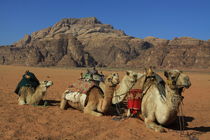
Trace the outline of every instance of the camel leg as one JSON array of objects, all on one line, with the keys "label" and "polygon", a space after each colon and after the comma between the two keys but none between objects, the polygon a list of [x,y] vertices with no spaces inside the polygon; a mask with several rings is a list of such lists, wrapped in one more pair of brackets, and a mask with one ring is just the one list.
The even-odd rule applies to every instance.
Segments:
[{"label": "camel leg", "polygon": [[130,109],[128,109],[127,112],[127,117],[130,117],[131,115]]},{"label": "camel leg", "polygon": [[18,103],[19,105],[23,105],[26,104],[25,99],[24,98],[20,96],[18,99]]},{"label": "camel leg", "polygon": [[65,91],[62,95],[60,104],[60,108],[64,110],[65,108],[66,110],[67,100],[65,98],[65,97],[67,93]]},{"label": "camel leg", "polygon": [[84,113],[89,114],[96,116],[101,116],[104,114],[97,112],[93,111],[96,109],[96,105],[94,103],[88,102],[88,103],[84,109]]},{"label": "camel leg", "polygon": [[23,105],[26,104],[26,97],[25,92],[21,93],[20,91],[21,94],[18,99],[18,103],[19,105]]},{"label": "camel leg", "polygon": [[142,119],[140,120],[144,121],[145,117],[143,116],[141,112],[140,111],[138,115],[139,119]]},{"label": "camel leg", "polygon": [[27,99],[26,101],[28,94],[28,89],[30,88],[26,87],[22,87],[19,92],[18,104],[21,105],[25,105],[27,103]]},{"label": "camel leg", "polygon": [[163,128],[162,126],[155,123],[155,119],[145,118],[144,121],[147,128],[150,128],[156,131],[157,132],[165,132],[164,126]]}]

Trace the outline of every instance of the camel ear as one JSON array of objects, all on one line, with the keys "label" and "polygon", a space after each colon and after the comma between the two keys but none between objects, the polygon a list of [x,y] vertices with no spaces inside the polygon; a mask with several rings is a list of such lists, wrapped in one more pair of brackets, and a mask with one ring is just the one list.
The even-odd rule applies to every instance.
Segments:
[{"label": "camel ear", "polygon": [[167,79],[168,77],[168,72],[166,71],[164,71],[164,75]]},{"label": "camel ear", "polygon": [[149,76],[151,76],[153,73],[153,71],[151,67],[149,67],[146,71],[146,75]]},{"label": "camel ear", "polygon": [[149,67],[148,72],[150,74],[154,73],[153,72],[152,67]]},{"label": "camel ear", "polygon": [[130,73],[129,70],[128,72],[127,70],[126,73],[129,77]]}]

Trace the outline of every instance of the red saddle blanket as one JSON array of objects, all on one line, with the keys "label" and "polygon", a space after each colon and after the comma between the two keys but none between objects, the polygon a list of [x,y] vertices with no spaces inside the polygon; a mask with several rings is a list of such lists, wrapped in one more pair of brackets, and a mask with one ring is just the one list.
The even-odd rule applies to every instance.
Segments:
[{"label": "red saddle blanket", "polygon": [[84,81],[80,79],[78,80],[74,83],[69,86],[68,89],[69,91],[82,93],[85,94],[94,86],[96,86],[96,84],[92,81]]},{"label": "red saddle blanket", "polygon": [[141,108],[141,96],[142,90],[140,89],[131,89],[129,92],[127,105],[128,109],[140,110]]}]

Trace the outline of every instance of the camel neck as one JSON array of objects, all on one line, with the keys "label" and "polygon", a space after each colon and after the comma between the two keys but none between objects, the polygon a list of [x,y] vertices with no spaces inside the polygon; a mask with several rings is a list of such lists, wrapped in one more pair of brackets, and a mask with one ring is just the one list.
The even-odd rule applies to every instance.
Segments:
[{"label": "camel neck", "polygon": [[167,83],[166,86],[166,92],[168,96],[171,96],[176,95],[176,96],[180,95],[181,97],[181,94],[182,90],[178,88],[173,89],[171,88],[170,87]]},{"label": "camel neck", "polygon": [[106,86],[105,88],[104,97],[105,98],[112,98],[113,96],[114,91],[115,87]]},{"label": "camel neck", "polygon": [[179,106],[183,99],[183,97],[181,95],[181,91],[183,90],[177,89],[171,89],[170,86],[166,85],[166,100],[167,104],[176,110],[177,110]]}]

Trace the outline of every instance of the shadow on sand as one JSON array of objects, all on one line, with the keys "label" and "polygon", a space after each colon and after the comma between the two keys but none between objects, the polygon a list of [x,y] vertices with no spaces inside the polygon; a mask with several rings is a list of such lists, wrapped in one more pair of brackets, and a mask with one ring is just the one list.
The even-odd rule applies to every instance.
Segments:
[{"label": "shadow on sand", "polygon": [[60,102],[61,101],[55,100],[41,100],[39,104],[39,105],[44,106],[59,106]]},{"label": "shadow on sand", "polygon": [[[179,131],[183,130],[181,129],[188,130],[192,130],[205,133],[206,132],[210,132],[210,126],[206,126],[192,127],[193,128],[188,127],[188,123],[193,121],[194,119],[193,117],[187,116],[178,116],[177,120],[170,126],[167,128]],[[181,124],[181,128],[180,126]]]},{"label": "shadow on sand", "polygon": [[[193,121],[194,119],[193,117],[187,116],[178,116],[176,121],[171,125],[168,128],[179,132],[184,136],[189,138],[189,140],[199,140],[198,136],[202,134],[203,133],[205,133],[210,132],[210,126],[206,126],[192,127],[187,127],[189,126],[188,123]],[[193,132],[189,132],[191,133],[187,132],[185,133],[183,132],[188,130],[193,130]]]}]

